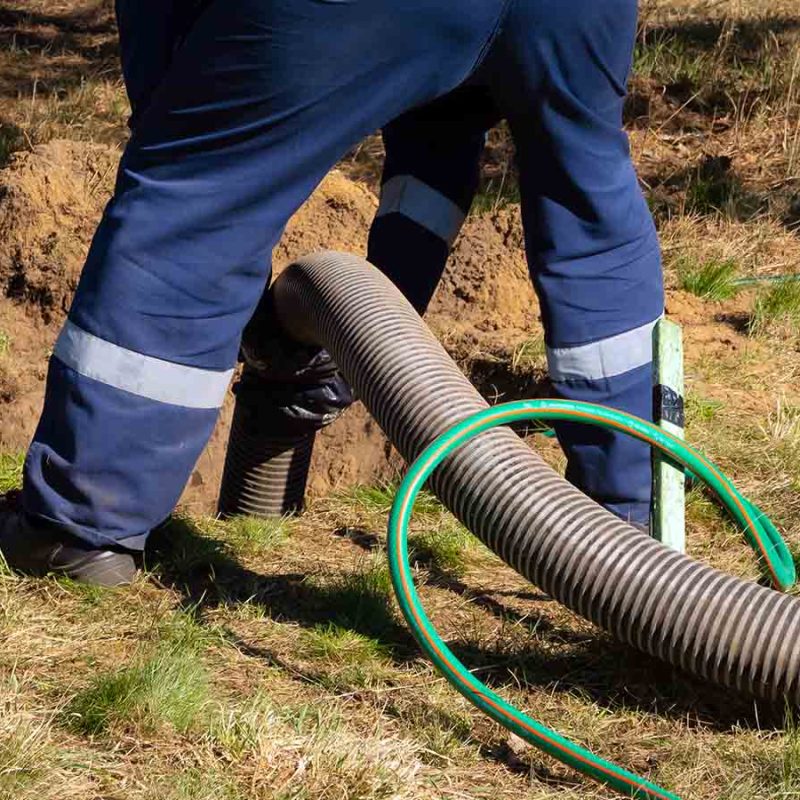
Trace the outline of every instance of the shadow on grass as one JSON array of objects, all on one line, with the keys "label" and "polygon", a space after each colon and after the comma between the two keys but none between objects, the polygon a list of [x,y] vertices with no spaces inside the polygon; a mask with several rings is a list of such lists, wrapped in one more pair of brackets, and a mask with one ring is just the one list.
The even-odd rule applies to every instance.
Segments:
[{"label": "shadow on grass", "polygon": [[582,643],[565,648],[552,648],[546,637],[535,648],[516,653],[494,651],[483,644],[463,644],[452,648],[478,678],[497,691],[513,686],[519,689],[546,689],[553,692],[565,692],[585,697],[602,708],[612,712],[638,711],[673,720],[680,720],[691,727],[706,728],[721,732],[731,731],[739,727],[761,730],[783,728],[786,721],[785,705],[758,700],[695,678],[665,663],[619,643],[599,631],[593,636],[584,638]]},{"label": "shadow on grass", "polygon": [[650,26],[645,27],[644,36],[648,39],[670,38],[686,49],[704,52],[717,50],[723,35],[727,37],[728,57],[732,60],[738,58],[754,57],[773,44],[775,37],[789,33],[800,32],[800,11],[795,15],[775,15],[739,20],[733,26],[727,18],[679,21],[673,24]]},{"label": "shadow on grass", "polygon": [[393,615],[390,607],[388,578],[369,570],[352,576],[341,576],[323,585],[300,573],[262,575],[242,566],[224,543],[201,534],[189,520],[174,518],[152,534],[148,546],[146,564],[163,584],[181,593],[186,607],[201,617],[205,610],[220,607],[233,607],[245,603],[259,607],[266,615],[278,621],[287,621],[311,628],[331,622],[377,640],[389,647],[397,657],[407,658],[415,649],[412,637]]},{"label": "shadow on grass", "polygon": [[732,159],[726,156],[704,156],[701,161],[676,172],[670,166],[667,171],[644,176],[644,181],[648,188],[648,197],[651,209],[656,217],[665,219],[684,214],[701,217],[712,217],[721,216],[731,220],[745,222],[762,216],[783,199],[775,193],[758,193],[747,187],[738,173]]},{"label": "shadow on grass", "polygon": [[18,126],[11,122],[0,119],[0,169],[6,167],[15,153],[24,148],[27,144],[23,132]]},{"label": "shadow on grass", "polygon": [[[542,688],[579,694],[612,711],[634,708],[659,716],[677,719],[723,731],[742,725],[757,728],[763,726],[784,727],[786,706],[757,700],[695,678],[681,670],[621,643],[599,630],[590,634],[559,627],[544,617],[511,609],[495,598],[504,595],[536,602],[557,602],[542,593],[492,592],[491,596],[480,592],[447,574],[432,572],[429,583],[456,593],[500,620],[521,627],[531,635],[531,642],[525,642],[523,652],[487,647],[484,642],[451,644],[451,649],[464,664],[489,686],[499,691],[509,687]],[[762,585],[769,585],[766,566],[762,565]]]},{"label": "shadow on grass", "polygon": [[[659,94],[682,111],[713,119],[725,114],[737,114],[746,118],[761,103],[785,98],[791,84],[791,63],[781,72],[775,70],[783,53],[790,52],[790,42],[800,30],[800,14],[767,16],[756,19],[685,20],[665,25],[643,26],[637,44],[634,65],[635,74],[655,82],[660,88]],[[635,90],[626,110],[626,120],[631,123],[649,115],[649,101],[646,95],[638,95]]]},{"label": "shadow on grass", "polygon": [[[499,691],[510,688],[535,689],[578,694],[615,713],[633,709],[722,731],[731,730],[738,726],[781,728],[785,721],[786,707],[756,700],[696,679],[665,663],[619,643],[600,631],[589,635],[557,629],[551,622],[532,613],[524,617],[495,599],[478,593],[448,575],[433,576],[433,581],[465,597],[501,620],[524,625],[535,638],[533,645],[525,641],[519,651],[507,646],[498,649],[483,643],[451,643],[451,650],[486,684]],[[391,612],[381,585],[374,592],[346,582],[318,585],[301,572],[263,576],[244,567],[231,555],[224,543],[204,536],[188,521],[175,518],[152,536],[147,562],[163,583],[184,594],[184,606],[201,621],[207,609],[253,603],[270,618],[312,628],[331,622],[379,641],[395,664],[406,665],[419,657],[419,649],[411,634]],[[230,634],[239,651],[273,666],[285,666],[276,653]],[[317,683],[316,672],[297,676]],[[541,601],[544,596],[525,592],[527,598]]]},{"label": "shadow on grass", "polygon": [[484,398],[491,402],[504,402],[519,399],[534,399],[552,396],[552,385],[544,370],[528,372],[514,370],[506,357],[499,359],[488,356],[475,358],[470,363],[467,377]]},{"label": "shadow on grass", "polygon": [[[118,46],[114,16],[110,3],[102,3],[61,13],[51,13],[0,6],[0,51],[5,52],[5,64],[0,82],[0,96],[13,98],[29,95],[35,82],[38,95],[80,86],[90,74],[119,73]],[[29,69],[35,62],[36,70]]]}]

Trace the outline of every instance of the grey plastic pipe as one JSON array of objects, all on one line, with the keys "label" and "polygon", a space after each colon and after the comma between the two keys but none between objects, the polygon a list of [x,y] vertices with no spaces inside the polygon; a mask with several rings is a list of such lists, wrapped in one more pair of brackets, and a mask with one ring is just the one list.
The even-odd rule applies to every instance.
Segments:
[{"label": "grey plastic pipe", "polygon": [[[623,641],[705,679],[771,699],[785,698],[795,706],[800,696],[800,600],[720,572],[669,549],[611,515],[561,478],[511,430],[499,429],[484,434],[449,457],[432,479],[432,488],[450,510],[507,563],[554,598]],[[399,292],[374,267],[354,256],[328,252],[308,257],[288,267],[273,287],[279,320],[295,339],[327,347],[367,408],[408,462],[414,459],[431,441],[486,404]]]}]

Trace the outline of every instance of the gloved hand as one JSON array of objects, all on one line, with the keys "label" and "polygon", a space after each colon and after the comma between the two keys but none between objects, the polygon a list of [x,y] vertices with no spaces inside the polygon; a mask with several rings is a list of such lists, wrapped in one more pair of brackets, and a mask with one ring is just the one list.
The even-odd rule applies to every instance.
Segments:
[{"label": "gloved hand", "polygon": [[259,406],[259,423],[269,430],[274,425],[277,432],[293,435],[320,430],[335,421],[354,400],[352,390],[328,352],[321,347],[306,345],[290,340],[278,326],[272,306],[272,295],[267,292],[243,335],[240,356],[245,365],[241,378],[234,390],[238,397],[246,400],[249,406]]}]

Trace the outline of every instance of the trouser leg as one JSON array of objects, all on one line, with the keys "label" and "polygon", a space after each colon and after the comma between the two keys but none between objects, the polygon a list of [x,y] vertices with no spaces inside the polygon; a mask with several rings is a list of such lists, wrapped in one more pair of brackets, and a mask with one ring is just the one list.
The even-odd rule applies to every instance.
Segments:
[{"label": "trouser leg", "polygon": [[[652,418],[652,326],[663,310],[662,270],[655,227],[637,182],[622,124],[622,110],[636,27],[636,0],[580,0],[576,3],[545,0],[535,4],[516,2],[491,69],[499,101],[508,115],[518,152],[526,243],[531,271],[541,302],[550,374],[558,397],[593,402]],[[651,494],[651,470],[649,447],[619,434],[571,424],[559,424],[556,431],[568,457],[567,477],[584,491],[622,517],[644,524],[648,519]],[[509,63],[518,66],[525,79],[516,86],[500,78]]]},{"label": "trouser leg", "polygon": [[208,0],[114,0],[119,34],[121,64],[126,87],[133,112],[131,122],[133,128],[147,107],[152,96],[166,74],[177,50]]},{"label": "trouser leg", "polygon": [[472,203],[479,181],[479,160],[484,147],[486,131],[497,121],[497,111],[486,89],[477,86],[462,88],[426,106],[409,112],[385,127],[383,132],[386,154],[379,208],[370,232],[368,259],[390,278],[420,313],[424,312],[442,275],[449,253]]},{"label": "trouser leg", "polygon": [[51,360],[44,411],[26,461],[23,500],[25,511],[36,519],[50,520],[93,545],[143,546],[147,532],[170,513],[214,425],[238,351],[242,328],[251,316],[266,283],[270,251],[287,220],[338,158],[360,138],[410,109],[451,91],[469,75],[498,19],[500,2],[468,0],[455,16],[446,2],[319,3],[308,0],[211,0],[192,25],[140,117],[121,164],[117,189],[95,237],[68,320]]}]

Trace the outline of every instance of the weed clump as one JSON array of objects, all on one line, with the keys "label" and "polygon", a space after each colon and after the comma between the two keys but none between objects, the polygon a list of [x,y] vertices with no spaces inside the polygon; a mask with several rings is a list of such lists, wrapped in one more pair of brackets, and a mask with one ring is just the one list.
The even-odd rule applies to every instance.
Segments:
[{"label": "weed clump", "polygon": [[438,571],[456,576],[462,575],[466,570],[468,554],[475,549],[475,539],[464,527],[454,522],[452,524],[441,526],[437,528],[414,533],[409,538],[410,557],[413,562],[431,567]]},{"label": "weed clump", "polygon": [[390,675],[386,646],[374,639],[334,624],[329,624],[316,627],[304,633],[301,647],[303,655],[322,667],[320,676],[322,684],[334,690],[345,690],[375,686],[384,682]]},{"label": "weed clump", "polygon": [[25,453],[0,453],[0,494],[5,494],[16,489],[21,488]]},{"label": "weed clump", "polygon": [[776,284],[758,297],[756,301],[750,323],[750,332],[754,335],[772,335],[788,338],[796,338],[800,333],[800,282],[786,282]]},{"label": "weed clump", "polygon": [[738,264],[733,260],[712,260],[697,262],[690,258],[684,256],[677,264],[678,279],[680,288],[705,300],[718,302],[730,299],[737,294],[738,290],[736,283],[738,272]]},{"label": "weed clump", "polygon": [[250,554],[255,554],[273,549],[281,545],[288,539],[291,532],[292,520],[288,518],[268,519],[240,516],[220,523],[228,541],[235,550]]},{"label": "weed clump", "polygon": [[[391,511],[398,488],[398,484],[390,483],[373,486],[357,486],[347,492],[340,495],[339,500],[353,506],[355,510],[384,515],[388,515]],[[415,514],[433,514],[441,511],[442,507],[436,497],[430,492],[423,490],[419,494],[415,503]]]},{"label": "weed clump", "polygon": [[543,337],[535,337],[525,341],[514,350],[511,361],[511,369],[513,373],[522,375],[546,371],[547,367],[546,349],[545,342]]}]

